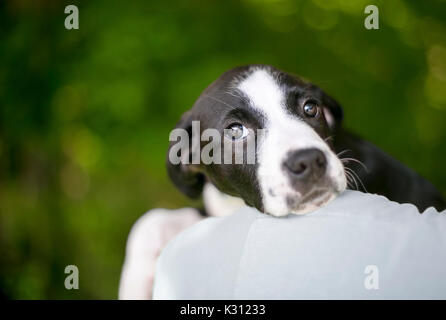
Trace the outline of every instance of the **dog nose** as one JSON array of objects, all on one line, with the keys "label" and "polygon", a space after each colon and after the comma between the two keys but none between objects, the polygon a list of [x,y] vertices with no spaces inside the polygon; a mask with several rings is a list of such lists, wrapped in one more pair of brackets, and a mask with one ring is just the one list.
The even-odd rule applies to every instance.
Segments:
[{"label": "dog nose", "polygon": [[287,171],[294,177],[298,179],[303,179],[308,180],[315,181],[325,174],[326,169],[327,165],[327,161],[325,156],[323,152],[318,149],[312,148],[292,152],[285,161],[284,165]]}]

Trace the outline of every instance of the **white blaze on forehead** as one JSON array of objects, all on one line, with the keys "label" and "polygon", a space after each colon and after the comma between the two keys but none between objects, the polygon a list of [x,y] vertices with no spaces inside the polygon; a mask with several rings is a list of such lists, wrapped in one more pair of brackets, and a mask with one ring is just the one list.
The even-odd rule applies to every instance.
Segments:
[{"label": "white blaze on forehead", "polygon": [[255,108],[259,109],[268,116],[272,115],[273,112],[278,112],[280,111],[283,98],[283,93],[277,82],[275,80],[266,70],[260,69],[256,70],[238,85],[238,89],[242,91],[250,100]]}]

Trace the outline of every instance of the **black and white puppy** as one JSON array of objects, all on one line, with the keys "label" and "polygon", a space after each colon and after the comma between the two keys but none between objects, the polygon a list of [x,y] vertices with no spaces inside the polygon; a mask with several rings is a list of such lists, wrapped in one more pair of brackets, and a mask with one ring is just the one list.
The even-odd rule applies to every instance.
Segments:
[{"label": "black and white puppy", "polygon": [[[193,139],[193,121],[199,121],[200,132],[210,128],[217,130],[221,136],[221,146],[229,146],[231,150],[241,146],[245,147],[255,139],[255,162],[238,164],[232,158],[230,163],[194,163],[190,160],[197,151],[193,142],[188,143],[188,147],[180,157],[189,161],[174,163],[168,155],[167,163],[168,174],[179,189],[192,198],[199,197],[204,190],[205,211],[211,216],[232,214],[243,202],[263,212],[276,216],[284,216],[290,213],[303,214],[326,204],[347,187],[357,188],[361,187],[369,192],[383,195],[392,200],[402,203],[413,203],[421,211],[432,205],[439,211],[446,209],[445,201],[433,185],[373,145],[345,131],[341,126],[342,111],[338,103],[316,86],[270,66],[252,65],[233,69],[225,73],[207,88],[198,99],[192,108],[183,115],[177,127],[188,133],[188,139]],[[141,217],[132,228],[127,243],[126,255],[120,282],[119,299],[151,299],[157,258],[166,243],[181,231],[204,218],[197,210],[189,207],[176,210],[153,209]],[[200,149],[209,143],[199,139]],[[168,154],[170,155],[176,142],[172,140]],[[257,129],[263,129],[260,136]]]},{"label": "black and white puppy", "polygon": [[[359,138],[343,129],[341,125],[343,113],[338,103],[316,86],[297,77],[267,65],[252,65],[235,68],[224,73],[203,92],[192,108],[183,115],[176,128],[186,129],[192,137],[192,121],[199,121],[201,132],[207,128],[215,128],[221,132],[223,144],[247,144],[250,139],[256,139],[256,160],[254,164],[172,164],[168,156],[167,165],[169,176],[181,191],[192,198],[200,196],[206,182],[210,182],[223,193],[244,199],[245,203],[263,212],[276,216],[283,216],[291,213],[300,214],[308,212],[327,203],[346,188],[362,188],[368,192],[383,195],[393,201],[415,204],[421,212],[431,205],[438,210],[445,210],[445,201],[432,184],[370,143]],[[257,129],[264,129],[262,136],[256,136]],[[208,141],[201,141],[202,148]],[[194,150],[187,150],[191,155]]]}]

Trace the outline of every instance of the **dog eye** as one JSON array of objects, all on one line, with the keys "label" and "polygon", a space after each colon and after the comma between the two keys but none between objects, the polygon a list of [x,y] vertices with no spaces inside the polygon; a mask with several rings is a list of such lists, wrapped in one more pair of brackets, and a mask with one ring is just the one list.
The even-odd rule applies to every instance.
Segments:
[{"label": "dog eye", "polygon": [[242,139],[246,137],[249,133],[248,129],[246,127],[239,123],[233,123],[225,129],[225,134],[229,139],[233,140],[233,141]]},{"label": "dog eye", "polygon": [[303,110],[304,108],[304,113],[309,117],[314,117],[317,115],[318,111],[318,106],[315,102],[309,101],[307,101],[304,105]]}]

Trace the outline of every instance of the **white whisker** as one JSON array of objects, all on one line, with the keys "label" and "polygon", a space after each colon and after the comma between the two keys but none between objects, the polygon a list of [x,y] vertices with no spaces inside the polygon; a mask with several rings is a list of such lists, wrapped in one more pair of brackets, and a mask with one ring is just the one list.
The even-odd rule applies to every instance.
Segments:
[{"label": "white whisker", "polygon": [[368,192],[359,176],[353,169],[345,167],[345,169],[346,169],[353,174],[353,176],[357,178],[359,181],[361,185],[365,192]]},{"label": "white whisker", "polygon": [[339,157],[343,154],[347,152],[352,151],[348,149],[344,150],[343,150],[336,154],[337,157]]},{"label": "white whisker", "polygon": [[369,171],[366,165],[361,161],[357,159],[353,158],[340,158],[341,162],[344,162],[349,163],[347,162],[352,161],[357,163],[361,165],[368,174],[369,172]]},{"label": "white whisker", "polygon": [[350,171],[351,169],[345,167],[346,171],[345,172],[347,177],[349,177],[355,184],[356,190],[359,190],[359,186],[358,185],[355,177]]}]

